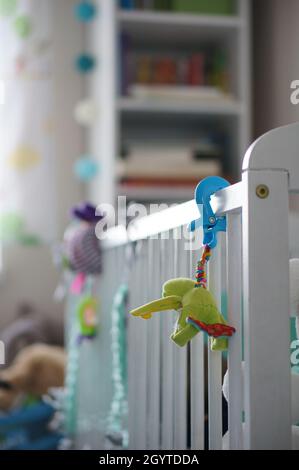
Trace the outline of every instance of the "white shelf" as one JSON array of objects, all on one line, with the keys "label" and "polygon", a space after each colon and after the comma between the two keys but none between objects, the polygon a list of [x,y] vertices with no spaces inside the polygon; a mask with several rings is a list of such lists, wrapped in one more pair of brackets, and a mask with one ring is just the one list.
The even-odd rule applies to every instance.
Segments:
[{"label": "white shelf", "polygon": [[236,16],[214,15],[205,15],[187,14],[171,12],[130,11],[120,10],[117,15],[118,21],[121,28],[128,32],[133,39],[137,39],[144,41],[150,40],[160,41],[161,39],[178,42],[178,36],[180,36],[179,44],[197,39],[208,38],[221,38],[241,28],[243,21],[240,17]]},{"label": "white shelf", "polygon": [[[236,15],[207,15],[170,12],[119,10],[115,0],[101,0],[101,12],[91,26],[91,49],[101,66],[96,69],[90,79],[90,93],[99,100],[100,109],[105,110],[102,118],[91,130],[88,137],[91,154],[100,155],[102,170],[90,185],[89,197],[96,202],[102,201],[114,203],[115,197],[119,189],[121,194],[127,193],[128,198],[138,201],[167,200],[175,202],[192,198],[192,188],[180,187],[176,188],[154,187],[128,187],[118,186],[115,156],[119,154],[119,146],[123,143],[152,139],[165,140],[174,138],[193,141],[216,124],[215,133],[219,131],[228,136],[227,162],[234,177],[241,172],[241,158],[250,142],[251,103],[250,86],[251,79],[250,54],[250,10],[251,0],[236,0]],[[223,97],[211,98],[199,96],[195,99],[180,96],[171,98],[142,96],[120,97],[118,93],[120,66],[121,43],[118,33],[125,33],[128,37],[128,49],[137,55],[144,54],[180,57],[192,55],[207,46],[223,49],[227,56],[231,99]]]},{"label": "white shelf", "polygon": [[225,115],[232,116],[242,114],[242,104],[237,101],[231,100],[214,101],[190,102],[182,101],[175,103],[166,101],[144,100],[140,100],[129,98],[120,98],[118,101],[118,110],[124,113],[154,113],[161,114],[204,115]]},{"label": "white shelf", "polygon": [[174,27],[180,26],[184,26],[188,27],[193,26],[215,28],[239,28],[242,24],[242,19],[236,15],[208,15],[194,14],[170,12],[162,12],[142,11],[134,10],[128,11],[124,10],[120,10],[117,15],[119,21],[123,24],[131,25],[136,24],[144,24],[152,26],[165,25],[169,26],[170,25]]}]

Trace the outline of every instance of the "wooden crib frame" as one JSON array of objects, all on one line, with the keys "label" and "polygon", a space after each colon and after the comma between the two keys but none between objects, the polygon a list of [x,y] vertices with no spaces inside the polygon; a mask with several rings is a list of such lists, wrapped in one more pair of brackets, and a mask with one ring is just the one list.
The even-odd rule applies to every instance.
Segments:
[{"label": "wooden crib frame", "polygon": [[[228,360],[230,381],[228,417],[229,427],[229,444],[231,449],[291,449],[290,339],[289,328],[289,241],[288,232],[289,192],[299,191],[299,122],[270,132],[258,139],[248,150],[244,158],[242,181],[218,192],[211,200],[216,215],[227,215],[227,232],[221,236],[209,264],[209,285],[220,306],[222,291],[227,290],[228,322],[238,330],[229,343]],[[222,449],[222,353],[208,351],[208,379],[204,373],[204,357],[205,349],[203,336],[199,333],[187,348],[180,348],[170,342],[169,335],[174,322],[173,314],[164,312],[147,321],[129,317],[128,328],[129,433],[131,449],[203,449],[205,445],[205,423],[208,423],[209,449]],[[108,270],[101,281],[105,308],[115,288],[111,284],[116,271],[121,271],[125,245],[141,240],[139,251],[131,273],[130,288],[130,306],[135,307],[161,295],[161,281],[171,277],[192,276],[198,251],[184,251],[185,240],[157,240],[157,235],[169,231],[173,234],[180,227],[199,217],[197,206],[194,200],[138,220],[128,231],[120,227],[109,230],[107,239],[103,242],[105,262]],[[244,348],[244,398],[241,389],[241,372],[242,350]],[[208,419],[205,415],[205,388],[207,389]],[[111,268],[112,252],[116,252],[115,265]],[[225,254],[225,264],[221,252]],[[245,425],[241,424],[245,415]]]}]

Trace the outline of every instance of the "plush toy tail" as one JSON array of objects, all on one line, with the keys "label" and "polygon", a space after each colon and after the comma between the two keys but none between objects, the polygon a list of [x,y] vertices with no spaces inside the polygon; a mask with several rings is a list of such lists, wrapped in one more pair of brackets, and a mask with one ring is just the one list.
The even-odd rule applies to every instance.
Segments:
[{"label": "plush toy tail", "polygon": [[177,310],[182,307],[181,301],[181,297],[173,295],[174,296],[168,296],[151,302],[133,310],[130,313],[134,316],[139,316],[144,319],[148,319],[152,317],[152,313],[163,311],[172,310]]}]

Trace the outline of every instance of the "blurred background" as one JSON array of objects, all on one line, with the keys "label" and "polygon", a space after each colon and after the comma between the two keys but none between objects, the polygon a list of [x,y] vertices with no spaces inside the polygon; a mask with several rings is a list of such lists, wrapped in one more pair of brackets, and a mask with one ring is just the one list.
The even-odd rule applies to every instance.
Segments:
[{"label": "blurred background", "polygon": [[299,107],[290,103],[291,82],[299,78],[299,58],[297,48],[299,33],[299,3],[295,0],[122,0],[93,0],[95,14],[85,18],[78,16],[78,0],[0,0],[0,12],[2,101],[0,108],[1,161],[0,184],[0,233],[2,244],[0,288],[0,326],[11,321],[21,303],[33,303],[39,311],[61,316],[62,305],[52,302],[58,275],[51,259],[49,245],[61,238],[68,221],[70,207],[82,199],[89,199],[94,203],[115,203],[116,195],[125,195],[128,202],[180,202],[191,198],[196,181],[208,175],[222,174],[233,183],[240,178],[243,154],[250,142],[271,128],[298,120]]},{"label": "blurred background", "polygon": [[82,200],[89,200],[96,205],[102,203],[116,204],[117,196],[126,196],[127,202],[166,203],[182,202],[192,198],[194,187],[200,179],[209,175],[222,175],[232,183],[240,180],[242,160],[245,150],[252,141],[272,128],[299,120],[299,105],[290,103],[291,83],[299,77],[299,0],[139,0],[0,0],[0,230],[1,252],[0,275],[0,328],[4,328],[25,312],[55,321],[52,344],[63,344],[63,304],[54,300],[54,293],[60,282],[60,274],[52,260],[52,247],[61,239],[70,219],[70,208]]}]

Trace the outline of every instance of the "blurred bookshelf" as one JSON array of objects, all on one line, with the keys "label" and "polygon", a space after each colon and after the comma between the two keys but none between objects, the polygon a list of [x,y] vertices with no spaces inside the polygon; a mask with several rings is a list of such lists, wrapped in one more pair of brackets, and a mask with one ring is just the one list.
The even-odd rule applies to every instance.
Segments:
[{"label": "blurred bookshelf", "polygon": [[250,141],[251,112],[250,107],[250,0],[99,0],[101,13],[98,23],[91,39],[94,47],[99,46],[99,71],[90,88],[100,101],[101,125],[91,131],[90,141],[93,152],[99,154],[104,169],[96,181],[91,185],[91,196],[98,200],[112,199],[119,195],[126,195],[128,201],[179,201],[191,199],[195,185],[202,178],[209,175],[223,175],[233,182],[240,177],[242,157]]}]

